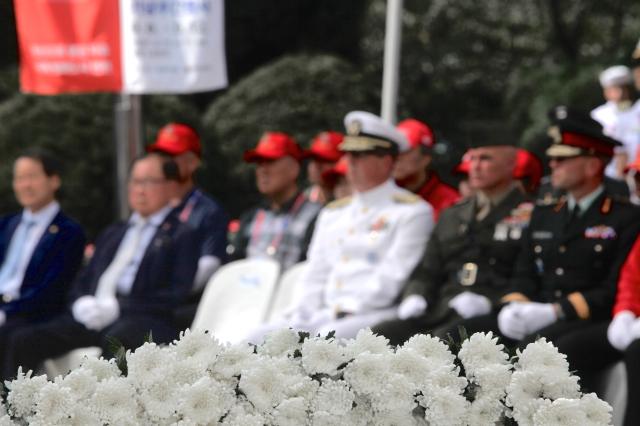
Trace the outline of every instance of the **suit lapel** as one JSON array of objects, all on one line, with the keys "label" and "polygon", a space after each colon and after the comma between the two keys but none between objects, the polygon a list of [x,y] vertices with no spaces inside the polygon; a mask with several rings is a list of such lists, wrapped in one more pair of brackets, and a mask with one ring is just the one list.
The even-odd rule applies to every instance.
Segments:
[{"label": "suit lapel", "polygon": [[34,268],[37,268],[39,264],[43,261],[45,255],[48,253],[59,237],[60,226],[61,226],[62,213],[58,212],[51,223],[48,225],[40,239],[36,245],[26,270],[24,282],[28,282],[27,277],[32,273]]},{"label": "suit lapel", "polygon": [[502,220],[509,215],[513,207],[517,200],[523,198],[521,194],[518,189],[512,189],[510,193],[497,205],[493,208],[485,218],[478,222],[479,227],[487,227],[491,228],[495,226],[498,222]]}]

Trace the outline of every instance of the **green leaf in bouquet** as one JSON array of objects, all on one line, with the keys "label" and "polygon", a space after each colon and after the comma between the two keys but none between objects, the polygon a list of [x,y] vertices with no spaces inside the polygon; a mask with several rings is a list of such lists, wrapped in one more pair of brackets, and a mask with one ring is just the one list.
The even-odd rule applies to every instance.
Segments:
[{"label": "green leaf in bouquet", "polygon": [[118,367],[123,375],[127,377],[128,371],[126,356],[126,349],[122,343],[116,338],[112,336],[106,336],[107,348],[112,353]]}]

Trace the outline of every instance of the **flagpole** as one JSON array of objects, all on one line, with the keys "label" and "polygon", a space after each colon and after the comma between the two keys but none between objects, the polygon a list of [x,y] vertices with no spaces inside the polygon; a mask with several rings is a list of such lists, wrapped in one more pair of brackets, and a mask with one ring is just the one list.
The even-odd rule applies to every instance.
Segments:
[{"label": "flagpole", "polygon": [[402,22],[403,0],[387,0],[387,6],[384,57],[383,78],[381,110],[381,116],[384,121],[395,124],[397,120],[397,102],[399,82],[399,67],[401,51],[401,40]]},{"label": "flagpole", "polygon": [[126,94],[122,93],[117,98],[114,105],[115,125],[116,171],[115,193],[116,199],[118,217],[123,220],[129,216],[130,212],[128,201],[127,183],[130,165],[134,159],[141,155],[143,151],[142,122],[142,114],[141,95]]}]

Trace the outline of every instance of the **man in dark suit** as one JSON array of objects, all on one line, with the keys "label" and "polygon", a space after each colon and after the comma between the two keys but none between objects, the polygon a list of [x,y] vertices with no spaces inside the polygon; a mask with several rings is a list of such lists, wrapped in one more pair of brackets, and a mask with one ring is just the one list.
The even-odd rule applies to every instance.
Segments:
[{"label": "man in dark suit", "polygon": [[522,234],[528,223],[530,211],[534,208],[512,178],[516,155],[516,148],[507,144],[512,142],[509,138],[479,128],[468,154],[470,164],[469,181],[474,190],[474,195],[444,210],[428,242],[424,256],[412,273],[405,288],[403,300],[398,309],[398,318],[375,326],[373,331],[389,338],[392,344],[400,344],[416,333],[429,333],[440,335],[454,323],[462,319],[488,313],[496,305],[512,274],[512,266],[518,251]]},{"label": "man in dark suit", "polygon": [[173,309],[189,294],[197,266],[200,239],[197,232],[176,217],[170,202],[173,191],[172,185],[178,176],[177,167],[173,161],[156,154],[152,154],[135,161],[129,180],[129,202],[133,212],[128,222],[109,227],[96,241],[96,251],[90,262],[80,273],[74,283],[71,298],[71,312],[59,316],[45,323],[17,330],[9,340],[3,372],[5,378],[13,377],[19,364],[31,370],[46,358],[59,356],[74,348],[89,346],[101,346],[106,355],[110,355],[107,336],[113,336],[127,348],[134,348],[142,344],[147,333],[151,332],[156,343],[167,343],[177,337],[179,331],[172,318]]},{"label": "man in dark suit", "polygon": [[626,200],[612,194],[603,182],[604,170],[619,143],[605,136],[599,125],[589,118],[573,114],[570,110],[561,107],[556,109],[554,123],[549,132],[555,142],[547,150],[552,171],[551,180],[554,187],[566,191],[567,195],[555,200],[538,202],[533,212],[528,230],[524,235],[522,248],[516,263],[514,276],[502,300],[505,306],[489,315],[472,319],[463,324],[469,333],[492,330],[508,338],[507,343],[525,345],[540,335],[552,340],[578,332],[594,321],[609,318],[615,295],[615,289],[620,269],[638,233],[639,210]]},{"label": "man in dark suit", "polygon": [[43,321],[63,311],[68,288],[81,264],[85,240],[82,228],[62,212],[56,198],[56,193],[61,184],[60,173],[57,161],[47,152],[35,150],[20,155],[14,163],[13,187],[16,198],[23,209],[20,213],[9,215],[0,219],[0,347],[0,363],[3,357],[9,335],[20,326]]}]

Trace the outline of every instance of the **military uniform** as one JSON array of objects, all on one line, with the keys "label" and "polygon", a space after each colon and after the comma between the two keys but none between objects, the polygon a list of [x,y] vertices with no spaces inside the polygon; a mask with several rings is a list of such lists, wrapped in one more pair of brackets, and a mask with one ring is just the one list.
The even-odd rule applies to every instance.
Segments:
[{"label": "military uniform", "polygon": [[449,185],[440,180],[440,179],[436,173],[430,172],[426,181],[416,192],[419,195],[426,201],[431,204],[434,209],[435,217],[436,221],[443,210],[455,204],[460,198],[458,191]]},{"label": "military uniform", "polygon": [[465,291],[469,291],[485,296],[494,303],[498,303],[508,284],[530,214],[533,206],[522,192],[514,188],[481,220],[475,220],[478,207],[477,197],[463,200],[443,212],[435,228],[421,262],[414,270],[405,289],[404,296],[417,295],[423,296],[429,305],[424,316],[412,319],[388,321],[375,327],[375,331],[391,339],[392,343],[399,344],[414,334],[431,331],[435,328],[446,328],[461,318],[447,303],[455,296]]}]

